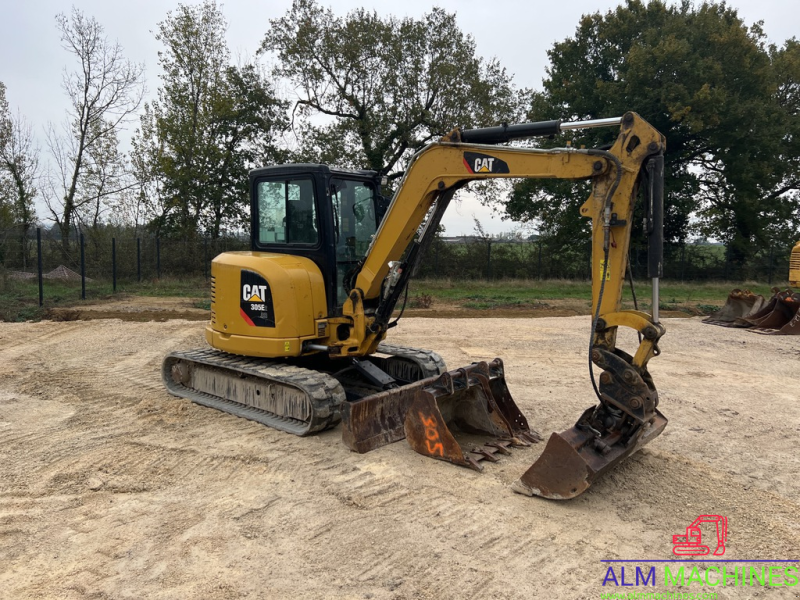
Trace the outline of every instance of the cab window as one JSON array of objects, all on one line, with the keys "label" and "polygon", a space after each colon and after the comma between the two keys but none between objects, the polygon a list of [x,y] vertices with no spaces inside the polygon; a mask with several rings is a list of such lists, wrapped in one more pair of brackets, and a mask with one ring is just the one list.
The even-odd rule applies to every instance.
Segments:
[{"label": "cab window", "polygon": [[278,181],[263,181],[258,183],[259,232],[258,241],[262,244],[283,244],[318,245],[319,238],[313,180],[309,178],[292,178]]},{"label": "cab window", "polygon": [[330,182],[331,199],[334,211],[336,260],[337,264],[337,298],[339,305],[347,299],[345,280],[351,271],[366,254],[378,225],[376,210],[377,193],[374,185],[369,182],[332,178]]}]

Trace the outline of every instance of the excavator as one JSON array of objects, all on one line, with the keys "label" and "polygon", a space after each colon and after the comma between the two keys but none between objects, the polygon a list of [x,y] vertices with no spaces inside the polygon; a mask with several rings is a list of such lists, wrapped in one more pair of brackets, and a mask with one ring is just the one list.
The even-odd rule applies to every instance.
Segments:
[{"label": "excavator", "polygon": [[686,528],[686,534],[681,534],[673,535],[673,554],[677,556],[705,556],[711,553],[710,547],[702,544],[702,533],[700,527],[700,523],[714,523],[716,527],[717,546],[713,553],[714,556],[720,556],[724,555],[726,549],[724,544],[727,540],[727,517],[716,515],[700,515],[692,524]]},{"label": "excavator", "polygon": [[[303,437],[342,424],[342,439],[349,449],[361,453],[404,439],[420,454],[479,471],[514,448],[525,448],[542,439],[530,426],[508,390],[501,358],[449,370],[435,351],[388,344],[383,340],[403,315],[393,316],[402,298],[404,308],[410,279],[422,261],[449,202],[468,182],[499,178],[557,178],[591,182],[591,192],[579,213],[592,221],[592,319],[587,341],[587,362],[597,403],[586,410],[571,429],[552,434],[541,456],[511,488],[520,493],[554,499],[571,499],[586,490],[598,477],[659,435],[668,422],[657,409],[658,395],[647,365],[665,331],[658,314],[658,281],[662,273],[664,136],[633,111],[621,117],[572,122],[557,120],[453,131],[413,155],[391,200],[381,196],[382,177],[374,171],[342,170],[319,164],[277,165],[250,171],[252,251],[223,253],[213,260],[211,272],[211,319],[204,332],[210,348],[173,352],[163,361],[162,376],[169,393]],[[643,198],[653,292],[652,313],[620,309],[636,199]],[[542,149],[507,145],[512,140],[592,127],[620,127],[615,143],[604,149],[564,148]],[[640,344],[632,355],[616,346],[617,330],[622,326],[638,331]]]}]

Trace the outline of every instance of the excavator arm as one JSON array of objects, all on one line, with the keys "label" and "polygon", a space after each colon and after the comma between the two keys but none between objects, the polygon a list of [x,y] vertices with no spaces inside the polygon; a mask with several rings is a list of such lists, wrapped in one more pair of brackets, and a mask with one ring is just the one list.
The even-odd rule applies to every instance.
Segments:
[{"label": "excavator arm", "polygon": [[[663,173],[664,137],[632,111],[616,121],[621,123],[620,135],[610,150],[562,148],[544,150],[462,142],[462,138],[490,139],[477,133],[491,130],[454,131],[441,141],[428,145],[412,159],[385,216],[361,265],[343,312],[365,326],[353,328],[351,338],[340,343],[349,353],[362,355],[371,353],[386,331],[388,319],[426,244],[431,239],[453,193],[471,181],[501,178],[553,178],[592,181],[592,193],[581,209],[581,215],[592,219],[593,243],[593,308],[605,315],[618,312],[620,304],[629,244],[636,191],[647,161],[659,163]],[[640,326],[639,318],[626,316],[624,325]],[[501,140],[532,135],[524,129]],[[424,221],[425,226],[418,240],[413,239]],[[612,346],[614,341],[612,332],[605,341]],[[552,126],[545,133],[555,133],[558,125]]]},{"label": "excavator arm", "polygon": [[[554,178],[592,181],[591,194],[580,209],[582,216],[592,219],[592,327],[588,356],[591,379],[599,404],[586,410],[573,428],[552,435],[542,456],[513,486],[520,493],[560,499],[575,497],[588,488],[595,479],[661,433],[668,421],[657,411],[658,395],[647,369],[648,360],[659,353],[658,341],[665,331],[658,319],[658,282],[661,272],[664,137],[637,114],[629,112],[619,119],[620,133],[609,150],[564,148],[542,150],[494,145],[518,137],[557,133],[562,126],[558,121],[461,132],[456,130],[440,141],[426,147],[413,158],[354,280],[342,313],[352,321],[351,337],[341,343],[341,354],[366,355],[374,352],[390,326],[389,317],[432,236],[452,195],[470,181],[499,178]],[[405,434],[416,451],[463,465],[470,462],[459,454],[449,459],[433,441],[451,437],[436,405],[436,394],[428,394],[427,400],[420,395],[412,404],[403,400],[401,409],[387,409],[377,400],[348,408],[344,415],[345,438],[352,447],[360,449],[358,423],[367,423],[374,441],[376,425],[384,444],[402,434],[385,432],[398,425],[395,413],[405,414]],[[620,310],[635,201],[640,185],[646,185],[646,228],[651,239],[650,268],[654,291],[653,314]],[[615,347],[618,327],[628,327],[638,331],[641,342],[633,356]],[[513,421],[519,409],[504,412],[501,401],[493,410]],[[457,387],[451,378],[432,388],[454,391]],[[595,365],[601,369],[598,383],[593,372]],[[529,431],[526,426],[510,432]]]}]

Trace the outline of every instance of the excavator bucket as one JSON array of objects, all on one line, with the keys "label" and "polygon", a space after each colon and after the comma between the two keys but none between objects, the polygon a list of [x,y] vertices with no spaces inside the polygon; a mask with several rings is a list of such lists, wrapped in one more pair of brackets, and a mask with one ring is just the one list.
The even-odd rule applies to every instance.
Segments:
[{"label": "excavator bucket", "polygon": [[527,447],[543,438],[529,428],[527,421],[515,403],[505,383],[502,361],[498,358],[489,363],[481,362],[408,385],[382,392],[345,404],[342,409],[343,439],[346,445],[357,452],[367,452],[405,437],[414,450],[424,455],[482,471],[481,461],[497,461],[497,454],[508,454],[511,447]]},{"label": "excavator bucket", "polygon": [[702,320],[707,323],[724,326],[730,326],[738,320],[747,317],[757,312],[763,307],[765,300],[763,296],[754,294],[748,290],[733,289],[729,294],[725,304],[719,311]]},{"label": "excavator bucket", "polygon": [[800,307],[800,293],[792,293],[788,290],[776,295],[776,300],[775,305],[772,311],[762,319],[759,320],[757,324],[752,330],[755,333],[759,333],[773,335],[800,335],[800,314],[798,310]]},{"label": "excavator bucket", "polygon": [[615,444],[608,440],[600,441],[591,429],[587,428],[582,424],[596,411],[593,406],[584,413],[576,426],[559,433],[552,434],[541,456],[512,486],[513,491],[530,496],[535,495],[551,499],[571,499],[581,494],[592,485],[596,479],[648,443],[662,432],[667,424],[667,420],[658,410],[652,422],[640,435],[626,444]]},{"label": "excavator bucket", "polygon": [[[482,471],[481,461],[497,462],[497,454],[508,454],[509,447],[523,447],[542,440],[537,433],[531,431],[525,418],[514,402],[498,369],[501,365],[496,358],[494,377],[490,365],[485,362],[444,374],[433,383],[417,390],[404,422],[404,430],[409,443],[414,450],[424,455]],[[482,443],[472,441],[475,435],[482,441],[487,437],[491,439]]]},{"label": "excavator bucket", "polygon": [[737,318],[728,326],[740,328],[749,328],[757,325],[759,321],[769,315],[774,309],[777,303],[780,292],[779,288],[772,288],[771,290],[773,295],[769,299],[764,301],[760,309],[752,311],[743,317]]},{"label": "excavator bucket", "polygon": [[661,434],[668,421],[657,409],[658,395],[647,369],[636,369],[632,356],[618,349],[610,350],[595,347],[592,352],[592,361],[604,370],[600,375],[598,391],[602,403],[586,410],[573,427],[565,431],[552,434],[542,455],[512,486],[513,490],[522,494],[560,500],[574,498],[589,488],[596,479]]}]

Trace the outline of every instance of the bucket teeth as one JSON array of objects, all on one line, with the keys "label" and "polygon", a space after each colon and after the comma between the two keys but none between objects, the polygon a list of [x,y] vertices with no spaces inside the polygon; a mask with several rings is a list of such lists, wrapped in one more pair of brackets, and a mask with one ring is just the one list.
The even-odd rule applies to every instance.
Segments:
[{"label": "bucket teeth", "polygon": [[499,458],[495,455],[496,451],[488,448],[486,446],[479,448],[473,448],[469,454],[481,456],[485,460],[492,462],[498,462]]},{"label": "bucket teeth", "polygon": [[483,446],[494,448],[494,451],[506,455],[510,455],[511,453],[508,447],[511,443],[507,441],[498,440],[493,442],[488,442]]},{"label": "bucket teeth", "polygon": [[[510,454],[511,447],[527,447],[540,438],[539,434],[530,430],[524,417],[512,398],[505,383],[500,358],[490,363],[477,363],[468,367],[445,373],[435,381],[419,388],[405,415],[404,428],[406,439],[414,450],[424,455],[479,470],[481,461],[499,462],[499,455]],[[466,451],[455,438],[456,434],[470,436],[478,435],[491,438],[481,445]]]}]

